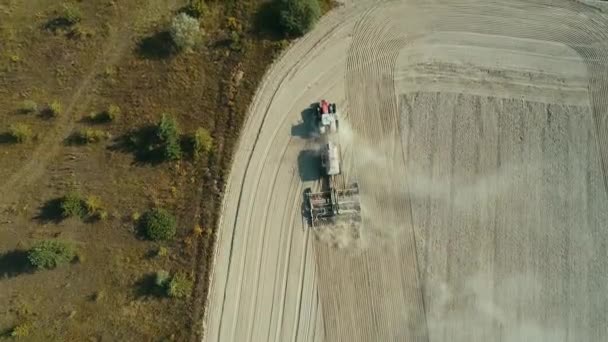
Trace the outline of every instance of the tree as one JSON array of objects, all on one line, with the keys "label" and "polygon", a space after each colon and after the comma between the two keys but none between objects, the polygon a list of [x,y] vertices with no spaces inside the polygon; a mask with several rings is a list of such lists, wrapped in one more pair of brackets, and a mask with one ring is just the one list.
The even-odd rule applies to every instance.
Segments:
[{"label": "tree", "polygon": [[75,252],[72,246],[63,242],[52,240],[44,240],[38,242],[32,247],[28,253],[28,259],[32,265],[40,269],[52,269],[63,264],[65,264],[71,261],[75,258]]},{"label": "tree", "polygon": [[190,50],[201,40],[201,33],[198,21],[185,13],[180,13],[174,17],[171,25],[170,32],[173,41],[179,50]]},{"label": "tree", "polygon": [[279,23],[284,32],[289,35],[299,36],[304,34],[311,29],[321,16],[321,9],[318,0],[276,0],[279,16]]},{"label": "tree", "polygon": [[175,119],[167,114],[163,114],[157,128],[157,135],[162,145],[163,151],[163,156],[165,160],[176,160],[181,158],[180,135],[179,128]]},{"label": "tree", "polygon": [[142,218],[142,223],[144,232],[147,238],[154,241],[167,240],[172,239],[176,232],[176,218],[164,209],[156,208],[146,213]]}]

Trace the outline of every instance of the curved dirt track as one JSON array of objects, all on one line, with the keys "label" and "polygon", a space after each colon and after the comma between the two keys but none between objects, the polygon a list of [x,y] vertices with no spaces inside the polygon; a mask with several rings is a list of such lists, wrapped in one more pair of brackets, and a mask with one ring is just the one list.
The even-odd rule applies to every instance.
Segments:
[{"label": "curved dirt track", "polygon": [[[252,105],[235,159],[226,196],[205,323],[206,341],[601,341],[608,333],[608,236],[607,185],[608,149],[606,145],[608,26],[602,14],[573,1],[463,1],[351,1],[326,16],[314,31],[293,45],[269,72]],[[360,239],[341,249],[318,238],[303,223],[301,213],[302,190],[308,186],[319,187],[311,175],[315,168],[301,151],[315,148],[313,140],[302,136],[301,111],[321,97],[337,102],[349,121],[341,134],[348,176],[355,176],[361,185],[364,220]]]}]

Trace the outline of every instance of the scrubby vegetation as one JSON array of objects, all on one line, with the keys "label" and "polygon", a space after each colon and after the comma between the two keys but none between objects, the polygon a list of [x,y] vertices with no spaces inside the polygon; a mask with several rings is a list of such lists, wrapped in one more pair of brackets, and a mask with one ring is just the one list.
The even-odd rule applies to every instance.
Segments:
[{"label": "scrubby vegetation", "polygon": [[165,270],[158,270],[154,276],[154,284],[161,294],[173,298],[186,298],[190,297],[193,289],[193,281],[187,274],[180,272],[177,273],[172,276]]},{"label": "scrubby vegetation", "polygon": [[76,256],[74,248],[69,244],[64,242],[53,240],[45,240],[37,242],[28,253],[28,258],[31,264],[39,269],[52,269],[64,264],[71,262]]},{"label": "scrubby vegetation", "polygon": [[34,113],[38,111],[38,106],[36,102],[31,100],[26,100],[22,102],[22,103],[19,110],[20,112],[25,114]]},{"label": "scrubby vegetation", "polygon": [[142,218],[142,226],[145,234],[148,239],[155,241],[169,240],[169,239],[173,238],[176,232],[176,221],[175,217],[165,210],[160,208],[156,208],[147,212]]},{"label": "scrubby vegetation", "polygon": [[60,206],[61,216],[64,218],[74,217],[83,219],[94,220],[104,220],[109,216],[105,209],[101,200],[98,196],[91,195],[84,198],[79,192],[72,190],[60,199]]},{"label": "scrubby vegetation", "polygon": [[[261,6],[273,0],[237,1],[69,1],[10,1],[0,12],[0,39],[4,56],[0,62],[0,72],[3,76],[0,121],[5,122],[0,133],[0,177],[8,181],[0,197],[10,233],[0,240],[0,250],[16,252],[0,256],[0,263],[13,269],[0,275],[12,278],[5,283],[9,307],[32,306],[16,323],[13,313],[0,314],[0,325],[7,329],[20,322],[36,322],[26,341],[115,340],[141,341],[169,339],[176,341],[199,340],[207,278],[219,210],[233,153],[250,101],[269,63],[289,43],[274,32],[258,32],[253,19]],[[86,253],[86,260],[73,267],[35,274],[36,281],[21,275],[32,269],[29,254],[20,244],[31,245],[34,241],[67,237],[79,241],[78,249]],[[138,237],[149,237],[144,229],[135,231],[149,214],[139,215],[151,207],[171,208],[170,215],[182,227],[196,227],[192,230],[173,228],[158,236],[170,236],[166,242],[143,241]],[[171,272],[161,295],[167,296],[174,273],[187,274],[185,285],[175,276],[172,294],[191,297],[186,300],[172,301],[140,298],[155,284],[149,270],[165,269]],[[173,17],[186,11],[194,41],[184,34],[184,45],[192,52],[179,54],[170,31]],[[30,144],[13,144],[7,128],[21,122],[32,129]],[[94,146],[75,147],[63,139],[76,131],[84,144],[103,134],[87,134],[85,130],[105,132],[112,136]],[[196,150],[196,163],[189,158]],[[141,42],[132,50],[131,41]],[[172,113],[163,120],[158,114]],[[68,194],[72,188],[83,190]],[[55,286],[38,286],[44,282]]]},{"label": "scrubby vegetation", "polygon": [[27,142],[32,139],[33,133],[31,129],[28,125],[21,123],[16,123],[18,124],[11,125],[9,128],[9,135],[14,142],[22,143]]},{"label": "scrubby vegetation", "polygon": [[86,214],[86,210],[85,203],[81,196],[78,192],[74,191],[69,191],[61,200],[61,212],[62,216],[66,218],[71,217],[84,217]]},{"label": "scrubby vegetation", "polygon": [[187,13],[179,13],[174,18],[171,25],[170,32],[173,41],[178,50],[190,51],[199,43],[202,38],[198,20],[189,16]]},{"label": "scrubby vegetation", "polygon": [[171,280],[167,286],[167,293],[170,297],[177,298],[186,298],[190,296],[193,288],[193,283],[191,279],[185,274],[181,273],[178,273],[173,276]]},{"label": "scrubby vegetation", "polygon": [[161,289],[165,289],[168,285],[171,279],[170,275],[167,271],[163,270],[160,270],[155,273],[155,285]]},{"label": "scrubby vegetation", "polygon": [[163,114],[157,128],[157,136],[162,146],[162,150],[163,156],[165,160],[175,160],[180,159],[182,153],[180,143],[180,133],[178,125],[176,120],[171,116],[167,114]]},{"label": "scrubby vegetation", "polygon": [[186,6],[185,11],[187,14],[193,17],[198,18],[202,17],[207,11],[208,10],[208,6],[206,5],[205,0],[190,0],[188,5]]},{"label": "scrubby vegetation", "polygon": [[19,339],[19,338],[28,337],[30,336],[31,327],[31,323],[23,323],[16,326],[11,330],[10,335],[12,337]]},{"label": "scrubby vegetation", "polygon": [[204,128],[198,128],[194,134],[193,145],[194,155],[195,159],[199,159],[202,155],[207,153],[212,150],[213,144],[213,139],[209,131]]},{"label": "scrubby vegetation", "polygon": [[92,113],[89,117],[90,121],[96,123],[105,123],[112,122],[118,120],[121,114],[121,110],[119,106],[113,104],[108,106],[106,110],[99,112]]},{"label": "scrubby vegetation", "polygon": [[88,196],[84,202],[87,214],[91,218],[97,220],[103,220],[107,219],[108,215],[107,211],[105,210],[102,202],[100,198],[96,196],[92,195]]},{"label": "scrubby vegetation", "polygon": [[62,106],[60,102],[56,100],[52,101],[54,102],[51,102],[46,110],[49,116],[57,116],[61,114],[62,112]]},{"label": "scrubby vegetation", "polygon": [[110,137],[109,133],[102,130],[96,129],[87,128],[76,131],[69,137],[69,142],[75,144],[82,144],[80,145],[86,144],[97,143],[109,139]]},{"label": "scrubby vegetation", "polygon": [[81,21],[82,17],[81,11],[76,6],[75,4],[68,3],[64,3],[62,7],[62,12],[61,10],[60,18],[64,20],[68,24],[73,25]]},{"label": "scrubby vegetation", "polygon": [[321,16],[321,8],[318,0],[275,0],[279,17],[279,23],[281,28],[286,34],[294,36],[303,35],[311,29]]}]

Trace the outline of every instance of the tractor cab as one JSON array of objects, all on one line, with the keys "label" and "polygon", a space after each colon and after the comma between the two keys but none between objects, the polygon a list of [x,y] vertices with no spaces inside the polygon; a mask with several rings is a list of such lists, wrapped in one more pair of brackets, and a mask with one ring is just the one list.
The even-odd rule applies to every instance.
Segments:
[{"label": "tractor cab", "polygon": [[324,135],[329,127],[330,132],[335,133],[337,130],[337,126],[338,116],[335,103],[330,103],[326,100],[321,100],[316,106],[316,116],[320,133]]}]

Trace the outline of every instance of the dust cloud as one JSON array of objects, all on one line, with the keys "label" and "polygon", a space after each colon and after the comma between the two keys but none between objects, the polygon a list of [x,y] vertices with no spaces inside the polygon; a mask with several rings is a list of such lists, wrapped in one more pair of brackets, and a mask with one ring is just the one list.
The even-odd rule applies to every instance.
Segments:
[{"label": "dust cloud", "polygon": [[540,315],[528,314],[522,314],[522,307],[531,302],[544,290],[539,282],[531,274],[517,274],[501,280],[495,285],[492,276],[485,274],[477,274],[469,279],[457,289],[442,282],[427,284],[427,291],[430,291],[429,310],[427,317],[427,323],[430,340],[446,340],[444,334],[449,333],[449,341],[458,342],[485,340],[492,340],[501,335],[501,341],[512,342],[528,341],[535,342],[565,341],[566,332],[562,324],[545,319],[544,323],[539,320]]}]

